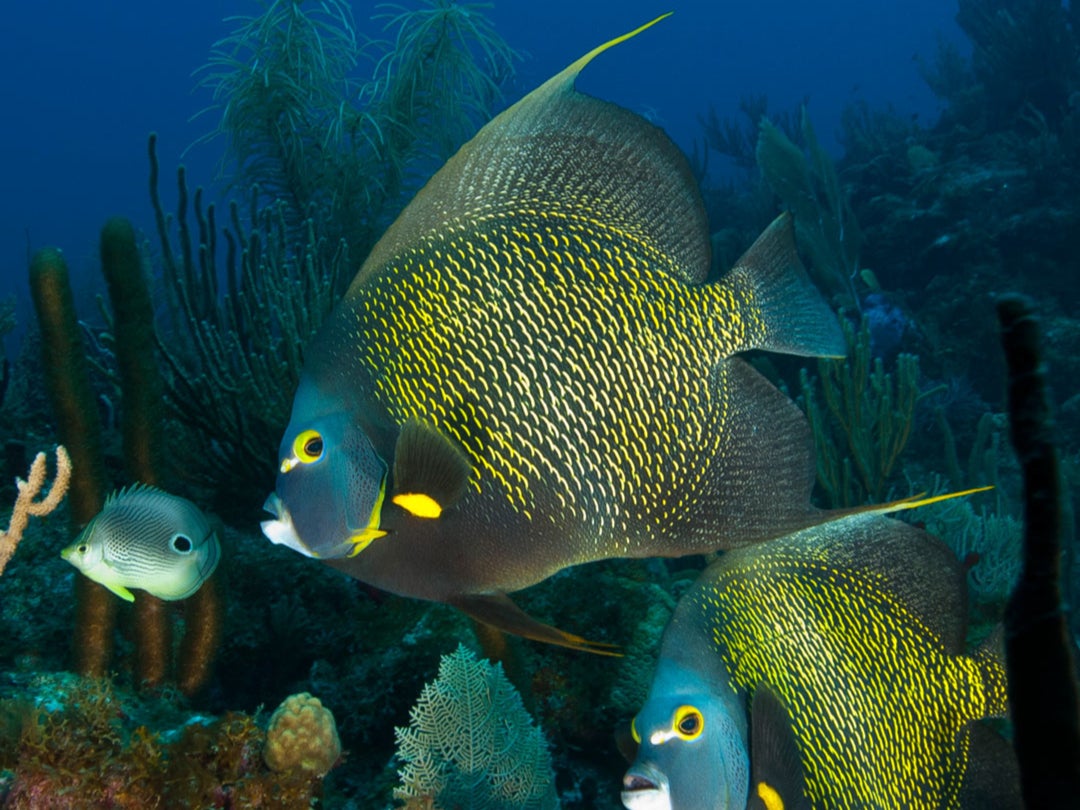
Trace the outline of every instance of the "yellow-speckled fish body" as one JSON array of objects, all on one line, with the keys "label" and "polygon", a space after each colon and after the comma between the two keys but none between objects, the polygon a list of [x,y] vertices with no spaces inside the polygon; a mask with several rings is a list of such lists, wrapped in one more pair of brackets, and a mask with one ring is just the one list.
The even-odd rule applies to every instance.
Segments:
[{"label": "yellow-speckled fish body", "polygon": [[662,131],[627,110],[575,92],[573,79],[596,54],[637,31],[595,49],[490,122],[431,179],[376,245],[335,313],[310,348],[281,451],[281,474],[266,507],[276,516],[263,524],[268,536],[384,589],[454,604],[520,633],[500,612],[510,604],[498,595],[528,586],[569,565],[614,556],[679,555],[762,540],[823,519],[808,503],[813,474],[809,431],[798,408],[734,354],[754,347],[814,356],[844,353],[836,319],[810,283],[795,254],[790,217],[780,217],[723,279],[706,281],[710,249],[705,211],[686,160]]},{"label": "yellow-speckled fish body", "polygon": [[[651,693],[633,725],[641,746],[623,785],[626,807],[707,810],[773,805],[752,802],[777,793],[765,778],[750,776],[770,764],[753,761],[760,746],[747,740],[747,708],[763,688],[782,705],[798,761],[786,771],[801,770],[805,796],[784,797],[787,808],[801,798],[814,808],[961,808],[1019,806],[1016,767],[1006,743],[979,720],[1005,714],[1005,676],[1002,662],[987,647],[970,656],[963,653],[966,607],[963,574],[949,550],[925,532],[897,520],[859,514],[722,556],[681,600],[666,634]],[[684,718],[691,715],[700,722],[692,729]]]}]

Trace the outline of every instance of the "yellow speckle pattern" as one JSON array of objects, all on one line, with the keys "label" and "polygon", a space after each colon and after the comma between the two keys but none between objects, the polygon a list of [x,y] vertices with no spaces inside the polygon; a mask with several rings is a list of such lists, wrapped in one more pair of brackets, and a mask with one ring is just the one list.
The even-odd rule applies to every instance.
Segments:
[{"label": "yellow speckle pattern", "polygon": [[735,688],[751,690],[759,683],[769,683],[788,707],[806,773],[807,794],[815,807],[846,808],[882,807],[955,808],[967,756],[966,737],[956,738],[966,721],[1003,713],[1005,704],[1005,675],[1000,663],[948,653],[930,629],[887,591],[884,580],[834,569],[822,561],[782,559],[762,560],[757,568],[732,571],[699,592],[698,605],[711,638],[724,658]]},{"label": "yellow speckle pattern", "polygon": [[[399,425],[413,418],[430,422],[463,447],[474,465],[470,485],[530,520],[580,524],[605,542],[604,554],[627,555],[654,530],[689,510],[719,448],[728,404],[710,387],[710,372],[719,360],[758,340],[765,329],[749,292],[720,283],[692,287],[678,279],[670,258],[631,227],[577,206],[539,198],[463,212],[351,288],[347,301],[356,320],[351,334],[374,381],[371,395]],[[544,486],[549,509],[539,514],[536,487]],[[598,549],[582,547],[579,560],[596,559]]]}]

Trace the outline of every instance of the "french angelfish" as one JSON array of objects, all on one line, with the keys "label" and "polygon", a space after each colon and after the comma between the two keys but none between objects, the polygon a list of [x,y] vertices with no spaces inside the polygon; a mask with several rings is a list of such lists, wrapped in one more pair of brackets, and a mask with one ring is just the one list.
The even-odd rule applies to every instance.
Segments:
[{"label": "french angelfish", "polygon": [[194,594],[216,569],[221,553],[217,532],[205,514],[191,501],[148,485],[137,484],[110,495],[101,511],[91,520],[73,543],[61,552],[61,556],[89,578],[101,584],[126,601],[135,601],[130,588],[142,589],[164,601],[184,599]]},{"label": "french angelfish", "polygon": [[1011,747],[980,720],[1006,712],[1005,673],[1000,654],[990,642],[970,656],[964,653],[966,593],[962,569],[944,544],[912,525],[879,515],[856,514],[765,543],[728,552],[707,568],[679,603],[664,636],[650,694],[631,726],[639,751],[623,781],[623,804],[633,810],[742,810],[746,808],[1019,808],[1017,769]]},{"label": "french angelfish", "polygon": [[650,23],[594,49],[489,122],[434,175],[377,243],[336,309],[310,345],[280,450],[280,472],[262,526],[267,537],[389,592],[449,603],[502,630],[571,647],[588,646],[582,638],[537,623],[505,596],[573,565],[609,557],[677,556],[760,541],[825,519],[810,503],[813,446],[804,417],[794,404],[735,354],[752,348],[811,356],[842,356],[846,348],[835,316],[813,286],[795,252],[791,218],[780,216],[722,279],[709,281],[710,241],[704,206],[686,159],[663,131],[623,108],[574,91],[575,77],[595,56],[654,24]]}]

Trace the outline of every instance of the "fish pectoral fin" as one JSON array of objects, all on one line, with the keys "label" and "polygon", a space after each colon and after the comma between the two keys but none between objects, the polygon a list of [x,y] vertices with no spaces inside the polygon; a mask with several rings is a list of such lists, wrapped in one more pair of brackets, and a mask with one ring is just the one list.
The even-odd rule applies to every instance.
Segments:
[{"label": "fish pectoral fin", "polygon": [[391,501],[416,517],[430,519],[439,517],[445,509],[453,505],[462,495],[473,471],[471,460],[460,447],[435,427],[422,421],[410,419],[401,427],[395,450],[393,493]]},{"label": "fish pectoral fin", "polygon": [[761,682],[756,688],[750,710],[751,736],[750,740],[752,769],[748,810],[809,810],[810,803],[807,797],[803,764],[789,715],[782,701],[773,689]]},{"label": "fish pectoral fin", "polygon": [[605,656],[622,657],[618,645],[590,641],[582,637],[563,631],[534,619],[523,611],[505,593],[462,595],[449,602],[472,618],[504,632],[532,640]]}]

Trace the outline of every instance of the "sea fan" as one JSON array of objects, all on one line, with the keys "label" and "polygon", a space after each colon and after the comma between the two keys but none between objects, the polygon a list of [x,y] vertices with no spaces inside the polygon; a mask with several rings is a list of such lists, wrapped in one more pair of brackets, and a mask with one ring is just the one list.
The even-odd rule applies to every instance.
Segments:
[{"label": "sea fan", "polygon": [[406,763],[399,773],[402,783],[394,792],[395,798],[407,801],[406,807],[460,808],[464,810],[546,810],[558,807],[549,752],[544,737],[525,710],[519,694],[507,680],[500,665],[477,660],[471,651],[460,645],[454,654],[442,656],[438,678],[425,686],[411,712],[411,722],[408,728],[395,728],[398,757]]}]

